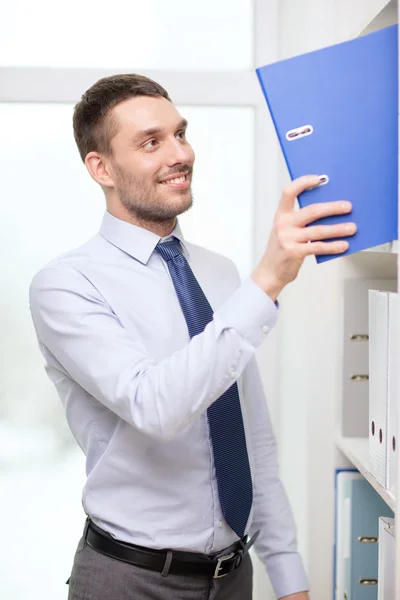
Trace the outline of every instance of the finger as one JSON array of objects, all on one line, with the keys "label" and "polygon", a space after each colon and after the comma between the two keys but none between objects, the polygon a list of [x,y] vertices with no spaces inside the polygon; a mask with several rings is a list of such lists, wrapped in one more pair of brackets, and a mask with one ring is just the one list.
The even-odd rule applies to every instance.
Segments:
[{"label": "finger", "polygon": [[357,228],[355,223],[344,223],[346,224],[328,225],[320,225],[294,229],[295,233],[295,241],[302,243],[303,242],[310,242],[348,236],[352,235],[356,232]]},{"label": "finger", "polygon": [[297,226],[303,227],[323,217],[347,214],[352,211],[352,204],[347,201],[333,201],[335,202],[318,203],[307,206],[294,213],[293,220],[294,225]]},{"label": "finger", "polygon": [[310,189],[320,184],[320,179],[318,175],[309,175],[301,177],[294,180],[283,190],[280,202],[278,206],[278,212],[290,212],[293,210],[295,201],[298,195],[307,189]]},{"label": "finger", "polygon": [[341,241],[327,242],[318,241],[302,245],[303,256],[313,255],[317,255],[328,254],[326,255],[340,254],[344,253],[349,247],[349,242],[342,240]]}]

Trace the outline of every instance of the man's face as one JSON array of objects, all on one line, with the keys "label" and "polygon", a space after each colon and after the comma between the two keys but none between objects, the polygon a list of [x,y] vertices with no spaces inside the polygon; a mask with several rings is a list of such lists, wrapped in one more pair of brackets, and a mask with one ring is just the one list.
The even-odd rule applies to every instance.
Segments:
[{"label": "man's face", "polygon": [[119,122],[119,131],[111,141],[112,152],[111,171],[114,187],[123,206],[137,219],[145,221],[160,222],[170,220],[189,209],[192,204],[191,186],[193,165],[195,157],[192,149],[186,139],[186,122],[178,112],[172,103],[161,97],[135,97],[119,104],[113,110],[114,116]]}]

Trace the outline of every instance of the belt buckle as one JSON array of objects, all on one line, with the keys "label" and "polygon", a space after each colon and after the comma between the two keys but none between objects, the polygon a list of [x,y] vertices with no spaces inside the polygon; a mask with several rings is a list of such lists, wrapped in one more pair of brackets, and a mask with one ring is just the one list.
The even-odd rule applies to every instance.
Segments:
[{"label": "belt buckle", "polygon": [[230,573],[225,573],[221,575],[218,573],[220,572],[222,563],[233,558],[235,555],[234,551],[233,553],[232,551],[229,555],[223,556],[220,558],[218,560],[215,571],[213,577],[214,578],[220,578],[224,577]]}]

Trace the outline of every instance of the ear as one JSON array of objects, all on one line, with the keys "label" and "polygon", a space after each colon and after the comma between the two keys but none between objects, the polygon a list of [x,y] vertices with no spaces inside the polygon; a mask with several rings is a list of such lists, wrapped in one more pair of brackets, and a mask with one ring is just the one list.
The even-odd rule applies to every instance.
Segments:
[{"label": "ear", "polygon": [[89,152],[85,158],[85,164],[92,178],[98,183],[102,186],[109,187],[114,187],[114,183],[112,177],[110,173],[108,161],[105,160],[104,156],[99,153],[95,152]]}]

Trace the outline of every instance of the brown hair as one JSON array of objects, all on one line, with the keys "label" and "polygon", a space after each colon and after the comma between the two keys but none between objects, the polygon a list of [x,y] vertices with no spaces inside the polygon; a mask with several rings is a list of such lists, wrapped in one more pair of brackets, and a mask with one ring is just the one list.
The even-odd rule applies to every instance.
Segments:
[{"label": "brown hair", "polygon": [[119,74],[100,79],[85,92],[74,108],[73,123],[74,136],[81,157],[83,161],[89,152],[94,151],[111,155],[111,140],[118,132],[119,124],[112,114],[112,109],[119,103],[132,97],[143,96],[155,97],[160,96],[172,101],[165,89],[158,83],[144,76],[135,74]]}]

